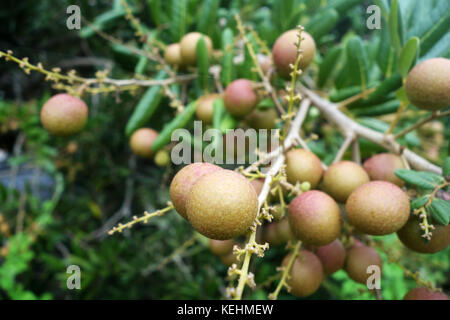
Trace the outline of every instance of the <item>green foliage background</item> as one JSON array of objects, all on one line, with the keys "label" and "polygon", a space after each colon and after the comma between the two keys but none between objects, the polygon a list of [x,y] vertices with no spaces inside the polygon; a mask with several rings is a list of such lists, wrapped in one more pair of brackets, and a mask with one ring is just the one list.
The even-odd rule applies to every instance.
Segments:
[{"label": "green foliage background", "polygon": [[[52,138],[40,125],[39,112],[43,103],[53,92],[40,74],[25,75],[16,65],[0,62],[0,147],[10,153],[8,173],[25,166],[37,174],[45,172],[55,180],[55,186],[47,200],[40,199],[33,190],[32,181],[23,192],[0,184],[0,212],[12,228],[10,236],[0,235],[0,246],[8,245],[8,254],[0,258],[0,299],[211,299],[223,297],[226,269],[209,251],[203,238],[161,267],[161,262],[185,242],[196,236],[190,226],[176,214],[170,214],[111,238],[99,232],[112,215],[125,213],[120,221],[128,220],[133,215],[163,207],[168,199],[168,185],[177,167],[157,168],[152,161],[135,160],[129,149],[125,129],[128,119],[143,93],[122,93],[118,102],[114,95],[89,96],[90,118],[86,129],[74,138]],[[391,85],[386,94],[374,95],[349,107],[360,122],[376,130],[385,131],[389,124],[374,117],[395,112],[400,104],[395,92],[401,85],[401,78],[415,61],[436,56],[450,57],[449,35],[450,21],[449,1],[398,0],[398,12],[392,13],[392,2],[385,0],[373,1],[382,8],[382,30],[367,30],[365,9],[372,1],[352,0],[260,0],[256,1],[184,0],[129,1],[136,14],[158,40],[168,43],[178,41],[186,31],[198,30],[211,36],[215,48],[220,48],[224,40],[222,31],[227,27],[236,33],[235,12],[254,28],[270,47],[281,32],[302,24],[315,38],[319,48],[316,60],[318,85],[329,91],[331,100],[340,101],[361,91],[361,87],[372,87],[390,79]],[[138,68],[139,58],[97,36],[84,27],[81,32],[66,30],[66,7],[71,4],[80,5],[83,16],[131,46],[140,47],[120,7],[120,1],[18,1],[4,0],[1,5],[0,50],[12,49],[16,56],[42,62],[46,66],[62,66],[65,70],[76,68],[81,75],[90,76],[107,65],[112,65],[111,78],[130,78],[139,71],[148,76],[154,76],[152,62]],[[400,255],[405,266],[448,291],[450,287],[448,272],[450,266],[449,249],[435,255],[419,255],[403,249],[395,235],[382,238],[386,247]],[[325,281],[320,290],[308,299],[374,299],[362,286],[352,282],[342,270]],[[310,143],[311,149],[327,163],[331,162],[343,138],[323,123],[313,111],[305,125],[306,130],[319,135],[321,140]],[[382,285],[384,299],[401,299],[406,291],[416,286],[414,281],[403,276],[403,271],[383,255],[385,261]],[[251,267],[256,270],[256,283],[263,283],[274,274],[285,252],[283,247],[273,247]],[[173,116],[164,96],[155,114],[146,124],[160,131]],[[66,289],[66,266],[78,264],[82,271],[82,290]],[[423,154],[423,141],[416,131],[404,136],[402,143]],[[247,53],[243,63],[232,70],[229,77],[252,76]],[[265,299],[273,284],[248,293],[247,298]],[[363,158],[381,150],[373,143],[361,141]],[[448,146],[443,145],[433,160],[440,165],[448,153]],[[415,122],[415,118],[405,117],[398,126],[399,131]],[[100,23],[98,17],[114,10],[112,19]],[[445,139],[448,143],[450,119],[444,119]],[[79,57],[90,58],[94,63],[79,65]],[[76,153],[67,152],[68,145],[76,143]],[[202,92],[200,87],[190,92],[193,98]],[[128,198],[129,210],[119,211]],[[20,212],[24,213],[23,223],[18,227]],[[285,291],[279,298],[293,299]]]}]

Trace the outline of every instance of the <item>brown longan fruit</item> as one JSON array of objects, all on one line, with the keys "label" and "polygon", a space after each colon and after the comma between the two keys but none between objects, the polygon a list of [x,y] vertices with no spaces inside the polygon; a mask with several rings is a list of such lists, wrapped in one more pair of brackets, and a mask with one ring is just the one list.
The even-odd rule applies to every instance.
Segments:
[{"label": "brown longan fruit", "polygon": [[307,181],[311,184],[311,188],[315,188],[318,184],[321,179],[323,172],[322,164],[320,160],[315,154],[310,151],[303,149],[292,149],[286,153],[286,173],[288,182],[292,184],[296,184],[298,182],[303,182]]},{"label": "brown longan fruit", "polygon": [[338,238],[332,242],[326,245],[317,248],[316,254],[321,261],[325,274],[330,275],[339,270],[343,268],[345,261],[346,255],[346,251],[342,243]]},{"label": "brown longan fruit", "polygon": [[218,171],[205,175],[194,184],[188,194],[186,201],[186,211],[188,219],[192,226],[199,232],[207,237],[212,239],[223,240],[230,239],[245,234],[254,222],[258,209],[258,202],[257,195],[253,187],[248,180],[238,173],[230,170],[218,170]]},{"label": "brown longan fruit", "polygon": [[372,265],[377,265],[382,271],[382,261],[380,255],[373,248],[363,245],[365,246],[356,246],[348,250],[346,257],[345,266],[344,268],[350,278],[356,282],[366,285],[368,277],[372,274],[367,273],[367,268]]},{"label": "brown longan fruit", "polygon": [[149,158],[153,157],[154,153],[151,148],[154,142],[158,136],[158,132],[150,128],[142,128],[135,131],[132,135],[130,139],[130,146],[133,153],[140,157],[145,158]]},{"label": "brown longan fruit", "polygon": [[333,198],[321,191],[313,190],[299,195],[293,199],[289,206],[289,220],[292,229],[297,238],[310,245],[322,246],[330,243],[338,237],[341,231],[342,219],[339,207]]},{"label": "brown longan fruit", "polygon": [[448,296],[445,293],[432,291],[432,290],[425,287],[419,287],[413,289],[406,293],[406,294],[403,299],[404,300],[448,300]]},{"label": "brown longan fruit", "polygon": [[230,266],[234,264],[238,264],[239,262],[236,255],[233,254],[233,252],[231,252],[225,255],[219,256],[220,259],[223,264],[227,266]]},{"label": "brown longan fruit", "polygon": [[245,116],[251,112],[254,108],[258,102],[258,98],[253,89],[251,81],[246,79],[237,79],[230,83],[227,87],[224,94],[224,100],[225,106],[228,112],[235,117],[239,118]]},{"label": "brown longan fruit", "polygon": [[394,154],[386,153],[382,153],[371,157],[364,162],[363,167],[368,174],[371,180],[378,180],[390,182],[395,184],[401,187],[404,185],[404,181],[399,178],[395,175],[395,170],[405,168],[401,157]]},{"label": "brown longan fruit", "polygon": [[276,233],[278,238],[281,243],[286,243],[289,241],[295,241],[296,237],[292,230],[291,225],[290,227],[289,219],[286,217],[276,223]]},{"label": "brown longan fruit", "polygon": [[225,240],[218,240],[210,239],[209,246],[210,249],[213,254],[219,256],[223,256],[232,253],[234,245],[236,244],[233,239]]},{"label": "brown longan fruit", "polygon": [[209,37],[198,32],[192,32],[183,36],[180,42],[180,51],[182,60],[182,64],[187,65],[195,65],[197,61],[197,43],[199,39],[203,37],[210,56],[212,55],[213,49],[212,42]]},{"label": "brown longan fruit", "polygon": [[361,186],[352,193],[347,200],[346,207],[347,218],[349,223],[361,231],[370,235],[386,235],[397,231],[405,225],[409,217],[410,211],[410,205],[409,198],[404,191],[396,185],[389,182],[381,181],[372,181]]},{"label": "brown longan fruit", "polygon": [[187,219],[186,208],[186,199],[189,192],[194,184],[203,176],[222,169],[218,166],[208,163],[197,162],[186,166],[179,171],[174,177],[170,185],[170,197],[175,209],[183,218]]},{"label": "brown longan fruit", "polygon": [[265,129],[269,130],[275,128],[276,122],[278,115],[275,108],[264,108],[266,109],[255,108],[245,119],[246,123],[252,128],[257,130],[261,129]]},{"label": "brown longan fruit", "polygon": [[174,44],[170,44],[165,48],[164,57],[166,61],[169,65],[176,66],[181,66],[182,64],[181,47],[179,43],[172,43]]},{"label": "brown longan fruit", "polygon": [[272,222],[265,225],[264,224],[263,231],[263,240],[271,245],[281,245],[282,243],[281,239],[278,237],[277,222]]},{"label": "brown longan fruit", "polygon": [[369,177],[365,170],[361,166],[354,162],[348,161],[340,161],[329,166],[323,177],[323,184],[324,190],[336,200],[339,202],[344,203],[353,191],[362,185],[370,181]]},{"label": "brown longan fruit", "polygon": [[[272,49],[272,55],[274,64],[279,74],[284,77],[290,77],[291,70],[290,64],[294,65],[296,60],[297,54],[298,31],[296,28],[285,32],[277,39]],[[311,63],[314,57],[316,49],[315,41],[308,32],[302,31],[302,39],[300,47],[302,51],[302,56],[299,62],[299,68],[304,69]]]},{"label": "brown longan fruit", "polygon": [[422,109],[434,111],[450,106],[450,59],[442,58],[433,58],[421,62],[414,67],[409,73],[406,79],[405,86],[405,92],[410,102],[417,107]]},{"label": "brown longan fruit", "polygon": [[[287,283],[291,288],[290,293],[298,297],[306,297],[316,292],[320,286],[324,276],[322,264],[317,256],[311,252],[306,250],[301,250],[292,265],[290,272],[290,277],[288,278]],[[285,257],[282,263],[283,268],[287,266],[290,260],[292,253]]]},{"label": "brown longan fruit", "polygon": [[40,118],[43,126],[47,131],[56,136],[69,136],[79,132],[83,129],[87,121],[88,115],[88,107],[82,100],[69,94],[61,93],[62,94],[57,94],[51,97],[43,106],[40,113]]},{"label": "brown longan fruit", "polygon": [[219,94],[209,94],[199,98],[197,102],[196,113],[197,118],[206,124],[212,124],[213,118],[213,110],[214,112],[213,104],[216,99],[221,97],[221,95]]},{"label": "brown longan fruit", "polygon": [[261,192],[264,184],[264,179],[260,178],[261,179],[255,179],[250,181],[250,182],[258,196]]},{"label": "brown longan fruit", "polygon": [[450,244],[450,225],[444,226],[437,224],[433,224],[435,228],[432,232],[431,240],[426,240],[422,237],[423,231],[419,226],[420,220],[417,216],[411,215],[410,219],[407,222],[397,233],[399,239],[407,248],[416,252],[423,253],[435,253],[443,250],[447,248]]}]

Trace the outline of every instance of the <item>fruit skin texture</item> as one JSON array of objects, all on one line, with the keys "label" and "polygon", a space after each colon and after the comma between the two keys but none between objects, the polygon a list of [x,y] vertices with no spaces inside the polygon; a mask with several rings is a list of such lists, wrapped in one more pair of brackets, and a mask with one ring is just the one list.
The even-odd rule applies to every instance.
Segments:
[{"label": "fruit skin texture", "polygon": [[219,256],[220,259],[223,264],[227,266],[231,266],[233,264],[237,264],[239,261],[237,259],[236,255],[235,255],[231,252],[225,255]]},{"label": "fruit skin texture", "polygon": [[[298,29],[293,29],[285,32],[277,39],[272,49],[272,55],[274,64],[279,74],[284,77],[290,77],[291,69],[289,66],[290,64],[294,65],[297,55],[297,49],[296,44],[298,40]],[[308,32],[302,31],[302,39],[300,47],[302,51],[302,57],[299,62],[299,68],[304,69],[311,63],[314,57],[316,49],[315,41]]]},{"label": "fruit skin texture", "polygon": [[370,235],[386,235],[397,231],[405,225],[409,217],[410,211],[410,206],[409,199],[405,192],[397,186],[391,183],[383,181],[373,181],[363,185],[354,191],[349,197],[346,203],[346,212],[349,223],[361,231]]},{"label": "fruit skin texture", "polygon": [[289,221],[292,229],[297,238],[310,245],[322,246],[330,243],[339,236],[341,229],[342,219],[340,210],[336,202],[328,195],[322,191],[312,190],[297,196],[289,205]]},{"label": "fruit skin texture", "polygon": [[397,236],[404,245],[411,250],[421,253],[435,253],[443,250],[450,245],[450,225],[444,226],[434,223],[433,224],[435,228],[432,232],[431,240],[426,243],[422,236],[423,232],[420,228],[419,224],[420,220],[415,216],[411,216],[407,223],[397,232]]},{"label": "fruit skin texture", "polygon": [[286,243],[289,241],[294,241],[296,240],[296,236],[294,234],[290,225],[289,221],[290,220],[286,217],[275,223],[277,224],[276,225],[276,231],[277,237],[281,243]]},{"label": "fruit skin texture", "polygon": [[250,181],[251,184],[255,190],[258,196],[261,192],[264,184],[264,179],[260,178],[262,179],[255,179]]},{"label": "fruit skin texture", "polygon": [[51,97],[44,105],[41,110],[40,117],[43,127],[52,134],[56,136],[69,136],[79,132],[83,129],[87,121],[88,115],[88,107],[81,99],[67,94],[61,93],[63,94],[57,94]]},{"label": "fruit skin texture", "polygon": [[278,116],[275,108],[259,109],[257,108],[250,113],[245,119],[246,123],[252,128],[257,130],[261,129],[265,129],[269,130],[275,128],[276,120]]},{"label": "fruit skin texture", "polygon": [[188,65],[192,65],[196,64],[197,59],[197,55],[196,50],[198,40],[203,37],[210,56],[211,56],[213,49],[212,43],[209,37],[198,32],[192,32],[187,34],[181,39],[180,44],[180,51],[183,64]]},{"label": "fruit skin texture", "polygon": [[258,208],[258,201],[256,193],[253,187],[248,180],[238,173],[228,170],[220,170],[204,176],[195,183],[188,194],[186,201],[186,211],[188,219],[192,226],[199,232],[209,238],[219,240],[223,240],[230,239],[245,234],[253,223],[256,217]]},{"label": "fruit skin texture", "polygon": [[411,70],[406,79],[405,86],[406,94],[410,102],[419,108],[427,110],[439,110],[450,105],[450,59],[440,58],[433,58],[424,61],[418,64]]},{"label": "fruit skin texture", "polygon": [[404,296],[403,300],[448,300],[448,296],[444,293],[440,292],[435,292],[425,287],[419,287],[411,290]]},{"label": "fruit skin texture", "polygon": [[179,43],[174,43],[167,46],[164,53],[164,58],[169,65],[176,66],[182,66],[181,47]]},{"label": "fruit skin texture", "polygon": [[158,136],[158,132],[152,129],[148,128],[142,128],[135,131],[132,135],[130,139],[130,146],[134,154],[138,155],[140,157],[145,158],[149,158],[153,157],[153,151],[151,150],[151,146]]},{"label": "fruit skin texture", "polygon": [[364,162],[363,167],[368,174],[371,180],[378,180],[390,182],[402,187],[404,184],[403,180],[397,177],[394,172],[398,169],[405,169],[404,165],[400,157],[394,154],[382,153],[371,157]]},{"label": "fruit skin texture", "polygon": [[311,185],[311,188],[315,188],[318,184],[322,176],[323,172],[322,164],[320,160],[315,154],[310,151],[303,149],[293,149],[286,153],[286,169],[287,179],[291,184],[295,184],[299,181],[300,182],[308,181]]},{"label": "fruit skin texture", "polygon": [[[317,291],[323,279],[323,267],[318,257],[310,251],[305,250],[301,250],[298,257],[295,259],[290,271],[290,277],[287,282],[291,289],[290,293],[298,297],[305,297],[310,295]],[[284,259],[282,263],[283,268],[287,266],[292,254],[288,254]]]},{"label": "fruit skin texture", "polygon": [[234,240],[230,239],[231,240],[218,240],[210,239],[210,245],[209,245],[211,252],[215,255],[219,256],[223,256],[228,254],[231,253],[235,244]]},{"label": "fruit skin texture", "polygon": [[200,97],[197,103],[196,116],[197,118],[202,121],[206,124],[211,124],[213,119],[213,106],[214,100],[221,97],[221,95],[219,94],[210,94]]},{"label": "fruit skin texture", "polygon": [[252,87],[252,81],[245,79],[237,79],[230,83],[227,87],[224,94],[224,100],[225,106],[229,113],[235,117],[243,117],[251,112],[258,102],[258,98],[254,91]]},{"label": "fruit skin texture", "polygon": [[170,197],[175,209],[183,218],[187,219],[186,208],[186,199],[190,190],[195,183],[203,176],[223,169],[218,166],[208,163],[203,163],[199,162],[188,165],[181,169],[174,177],[170,185]]},{"label": "fruit skin texture", "polygon": [[366,284],[367,280],[371,273],[367,273],[367,268],[371,265],[376,265],[380,267],[380,271],[382,268],[382,262],[381,258],[377,252],[373,248],[366,246],[358,246],[348,250],[344,268],[347,273],[352,280],[359,283]]},{"label": "fruit skin texture", "polygon": [[353,191],[362,185],[370,181],[369,177],[365,170],[359,164],[349,161],[340,161],[329,166],[323,177],[323,185],[326,192],[339,202],[344,203]]},{"label": "fruit skin texture", "polygon": [[343,245],[339,239],[334,240],[334,241],[327,245],[317,248],[316,254],[319,258],[322,264],[325,274],[330,275],[339,270],[343,268],[345,261],[346,255],[346,251]]}]

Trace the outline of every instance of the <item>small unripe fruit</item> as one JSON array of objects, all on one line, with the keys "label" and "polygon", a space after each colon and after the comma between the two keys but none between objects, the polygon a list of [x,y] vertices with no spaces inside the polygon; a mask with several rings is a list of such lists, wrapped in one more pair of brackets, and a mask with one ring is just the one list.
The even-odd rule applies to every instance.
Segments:
[{"label": "small unripe fruit", "polygon": [[212,253],[218,256],[223,256],[232,253],[233,248],[235,244],[234,240],[230,239],[231,240],[218,240],[210,239],[210,244],[209,246]]},{"label": "small unripe fruit", "polygon": [[322,246],[317,249],[316,254],[318,256],[322,263],[325,274],[330,275],[339,270],[343,268],[345,261],[346,255],[346,251],[342,243],[338,238],[328,245]]},{"label": "small unripe fruit", "polygon": [[165,150],[159,150],[155,155],[154,160],[155,164],[160,167],[164,167],[168,165],[170,161],[170,157],[167,151]]},{"label": "small unripe fruit", "polygon": [[[276,41],[272,49],[273,61],[279,74],[284,77],[290,77],[291,70],[290,64],[294,65],[296,60],[297,54],[298,31],[297,29],[292,29],[282,34]],[[299,62],[299,68],[304,69],[311,63],[315,55],[316,47],[314,40],[308,32],[302,31],[302,39],[300,47],[302,51],[302,56]]]},{"label": "small unripe fruit", "polygon": [[81,99],[67,94],[57,94],[50,98],[44,105],[41,110],[40,117],[43,127],[52,134],[58,136],[69,136],[79,132],[83,129],[87,121],[88,115],[88,107]]},{"label": "small unripe fruit", "polygon": [[409,73],[406,79],[405,86],[405,91],[408,98],[411,103],[419,108],[427,110],[439,110],[450,105],[450,60],[445,58],[433,58],[424,61],[416,65]]},{"label": "small unripe fruit", "polygon": [[405,168],[402,160],[398,155],[386,153],[382,153],[377,155],[373,156],[365,161],[363,165],[371,180],[378,180],[390,182],[402,187],[404,184],[403,180],[402,180],[395,175],[395,170]]},{"label": "small unripe fruit", "polygon": [[271,211],[273,218],[275,221],[280,220],[284,217],[285,217],[286,213],[286,206],[280,205],[282,204],[278,204],[276,205],[275,205],[273,210]]},{"label": "small unripe fruit", "polygon": [[340,161],[329,166],[324,175],[323,180],[323,184],[324,190],[336,200],[339,202],[344,203],[352,192],[362,185],[370,181],[369,176],[361,166],[351,161]]},{"label": "small unripe fruit", "polygon": [[295,184],[298,182],[308,182],[311,184],[311,188],[315,188],[318,184],[321,179],[323,171],[322,165],[320,160],[315,154],[310,151],[303,149],[293,149],[286,153],[286,171],[287,179],[291,184]]},{"label": "small unripe fruit", "polygon": [[351,279],[355,281],[362,284],[366,284],[368,277],[372,274],[367,272],[367,268],[372,265],[378,266],[381,271],[382,267],[382,262],[381,258],[377,252],[373,248],[365,246],[358,246],[348,250],[345,263],[345,270]]},{"label": "small unripe fruit", "polygon": [[253,187],[248,180],[238,173],[228,170],[220,170],[204,176],[197,181],[192,187],[186,199],[186,212],[189,221],[196,230],[207,237],[212,239],[223,240],[230,239],[245,234],[253,223],[256,217],[258,209],[258,201],[256,193]]},{"label": "small unripe fruit", "polygon": [[271,223],[264,225],[263,232],[263,236],[264,242],[268,242],[271,246],[274,245],[280,245],[283,243],[280,238],[279,240],[278,234],[278,230],[277,226],[278,222],[271,222]]},{"label": "small unripe fruit", "polygon": [[448,296],[445,293],[441,292],[435,292],[425,287],[419,287],[411,290],[404,296],[403,300],[448,300]]},{"label": "small unripe fruit", "polygon": [[291,228],[289,221],[287,217],[282,219],[276,223],[276,228],[277,236],[280,242],[282,243],[286,243],[289,241],[293,241],[297,240]]},{"label": "small unripe fruit", "polygon": [[[298,297],[306,297],[316,292],[320,286],[323,279],[323,267],[318,257],[310,251],[305,250],[301,250],[298,257],[295,259],[290,271],[290,277],[288,278],[287,283],[291,289],[290,293]],[[283,268],[287,266],[291,258],[291,253],[284,258],[282,264]]]},{"label": "small unripe fruit", "polygon": [[315,190],[312,190],[297,196],[289,205],[289,220],[294,234],[301,240],[311,245],[322,246],[330,243],[339,236],[341,229],[342,219],[340,210],[336,202],[330,196],[323,192]]},{"label": "small unripe fruit", "polygon": [[261,192],[264,184],[264,179],[253,179],[255,180],[251,180],[250,182],[254,189],[258,196]]},{"label": "small unripe fruit", "polygon": [[261,109],[257,108],[251,112],[245,119],[245,120],[250,127],[257,130],[261,129],[265,129],[269,130],[275,128],[275,126],[278,115],[275,108],[271,108]]},{"label": "small unripe fruit", "polygon": [[158,136],[158,134],[155,130],[148,128],[142,128],[135,131],[132,135],[130,139],[130,146],[134,154],[140,157],[145,158],[151,158],[154,154],[151,149],[152,145]]},{"label": "small unripe fruit", "polygon": [[194,163],[184,167],[175,175],[170,185],[170,197],[175,209],[183,218],[187,219],[186,208],[186,199],[189,192],[194,184],[203,176],[223,169],[218,166],[208,163],[202,163]]},{"label": "small unripe fruit", "polygon": [[230,114],[236,117],[243,117],[251,112],[258,102],[258,98],[254,91],[252,87],[252,81],[245,79],[237,79],[230,83],[227,87],[224,94],[224,102],[226,108]]},{"label": "small unripe fruit", "polygon": [[199,39],[203,37],[210,56],[211,56],[213,49],[212,43],[209,37],[198,32],[192,32],[187,34],[181,39],[180,44],[180,48],[182,63],[186,65],[192,65],[196,64],[197,58],[197,43]]},{"label": "small unripe fruit", "polygon": [[182,66],[181,47],[179,43],[174,43],[169,45],[165,48],[164,57],[166,61],[169,65],[176,66]]},{"label": "small unripe fruit", "polygon": [[196,114],[197,118],[206,124],[211,124],[213,119],[213,109],[214,111],[213,104],[215,100],[216,99],[221,97],[221,95],[219,94],[208,94],[198,99],[197,103]]},{"label": "small unripe fruit", "polygon": [[433,224],[435,228],[432,232],[431,240],[427,241],[421,235],[425,232],[419,227],[420,222],[419,218],[415,216],[411,216],[407,223],[397,232],[398,237],[403,244],[408,248],[416,252],[423,253],[435,253],[443,250],[447,248],[450,244],[450,225],[444,226],[437,224]]},{"label": "small unripe fruit", "polygon": [[358,230],[371,235],[386,235],[397,231],[405,225],[409,217],[410,211],[410,204],[409,199],[405,192],[397,186],[391,183],[382,181],[373,181],[363,185],[354,191],[349,197],[346,203],[346,212],[349,223],[358,229]]},{"label": "small unripe fruit", "polygon": [[235,255],[232,252],[225,255],[223,255],[219,257],[222,263],[227,266],[230,266],[234,264],[238,264],[240,262],[237,260],[237,256]]}]

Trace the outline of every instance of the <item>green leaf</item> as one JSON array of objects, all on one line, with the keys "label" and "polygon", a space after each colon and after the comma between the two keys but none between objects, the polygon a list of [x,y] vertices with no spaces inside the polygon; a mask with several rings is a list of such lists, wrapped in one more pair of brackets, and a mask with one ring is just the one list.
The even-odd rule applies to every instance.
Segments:
[{"label": "green leaf", "polygon": [[219,5],[219,0],[205,0],[201,6],[197,27],[198,31],[208,35],[211,37],[214,31],[213,25],[215,25],[217,18],[217,13]]},{"label": "green leaf", "polygon": [[389,29],[391,44],[396,50],[398,52],[400,52],[402,46],[400,32],[399,34],[400,26],[400,20],[399,22],[400,12],[398,6],[398,0],[392,0],[390,8],[388,25],[389,23]]},{"label": "green leaf", "polygon": [[397,73],[384,80],[377,86],[376,90],[369,95],[367,99],[363,99],[354,103],[349,106],[349,108],[354,108],[358,107],[369,106],[381,103],[386,101],[388,94],[396,90],[402,86],[402,77]]},{"label": "green leaf", "polygon": [[450,175],[450,156],[449,156],[445,158],[444,163],[442,169],[443,167],[443,176],[447,176]]},{"label": "green leaf", "polygon": [[369,64],[368,56],[362,41],[359,36],[355,36],[348,41],[347,46],[347,51],[348,59],[351,63],[347,65],[350,72],[350,76],[354,77],[359,80],[359,84],[362,86],[363,90],[367,88]]},{"label": "green leaf", "polygon": [[222,47],[223,55],[222,60],[221,79],[224,85],[226,86],[232,81],[233,77],[233,72],[234,68],[233,63],[233,50],[234,38],[233,31],[227,27],[222,33]]},{"label": "green leaf", "polygon": [[336,0],[334,1],[328,1],[326,8],[331,8],[336,10],[341,15],[342,15],[346,14],[348,10],[349,10],[355,6],[363,2],[365,0]]},{"label": "green leaf", "polygon": [[169,24],[173,42],[177,42],[185,35],[187,22],[186,23],[187,15],[187,0],[172,0],[171,5],[171,18],[172,20],[170,24]]},{"label": "green leaf", "polygon": [[411,37],[407,42],[403,48],[401,52],[397,67],[399,72],[402,77],[406,77],[410,69],[414,64],[419,54],[420,42],[419,38],[415,37]]},{"label": "green leaf", "polygon": [[396,169],[395,173],[398,177],[406,182],[406,183],[417,186],[423,189],[427,189],[428,190],[433,189],[438,186],[443,178],[433,173],[429,172],[421,172],[412,170],[402,169]]},{"label": "green leaf", "polygon": [[337,46],[330,49],[326,54],[322,62],[319,67],[318,84],[318,85],[321,89],[326,83],[335,69],[336,67],[337,62],[343,51],[343,49],[341,46]]},{"label": "green leaf", "polygon": [[205,41],[203,37],[201,37],[197,42],[196,53],[197,51],[197,57],[198,77],[198,81],[200,85],[201,88],[206,92],[208,92],[209,82],[209,56],[207,47]]},{"label": "green leaf", "polygon": [[414,210],[424,206],[427,202],[429,198],[427,194],[426,196],[422,196],[415,199],[411,202],[411,209]]},{"label": "green leaf", "polygon": [[[395,70],[395,66],[397,62],[397,57],[396,52],[394,48],[391,44],[390,36],[388,28],[385,27],[380,30],[380,40],[377,58],[377,63],[380,68],[382,72],[386,77],[390,77]],[[383,26],[386,22],[383,18]]]},{"label": "green leaf", "polygon": [[352,109],[352,113],[356,116],[376,116],[394,113],[398,110],[400,103],[399,101],[395,99],[396,100],[391,100],[387,102],[380,104],[367,107],[364,107],[356,109]]},{"label": "green leaf", "polygon": [[317,41],[323,36],[329,33],[334,27],[339,19],[339,13],[334,9],[328,9],[324,11],[320,11],[309,20],[304,29]]},{"label": "green leaf", "polygon": [[449,224],[450,216],[450,204],[449,202],[442,199],[436,198],[431,202],[430,207],[430,209],[433,219],[440,224],[444,226],[448,225]]},{"label": "green leaf", "polygon": [[159,26],[162,22],[161,15],[162,17],[161,8],[161,0],[149,0],[147,1],[149,9],[149,13],[153,21],[156,26]]}]

